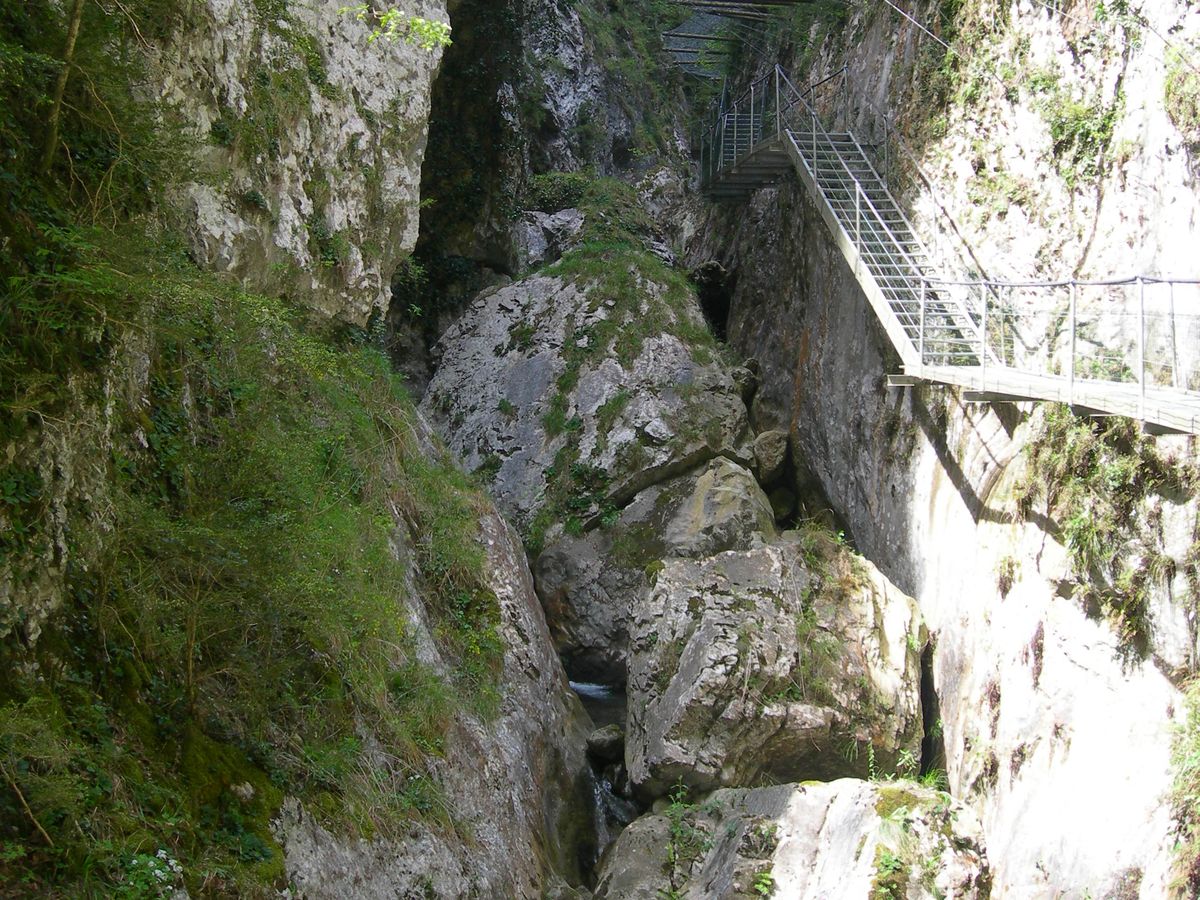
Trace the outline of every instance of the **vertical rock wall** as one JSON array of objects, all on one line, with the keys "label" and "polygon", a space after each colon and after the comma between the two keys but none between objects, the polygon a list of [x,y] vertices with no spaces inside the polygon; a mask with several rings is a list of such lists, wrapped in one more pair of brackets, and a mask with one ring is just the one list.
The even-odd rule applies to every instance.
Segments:
[{"label": "vertical rock wall", "polygon": [[[205,0],[192,8],[187,26],[160,54],[163,96],[193,128],[200,147],[196,177],[184,187],[185,223],[195,257],[206,266],[236,275],[255,290],[288,293],[327,316],[360,325],[387,308],[392,274],[417,240],[421,177],[428,127],[431,87],[441,59],[441,49],[426,50],[400,40],[367,42],[371,27],[334,3],[300,4],[262,0]],[[447,19],[444,0],[405,4],[405,11],[443,22]]]},{"label": "vertical rock wall", "polygon": [[[796,458],[846,523],[858,548],[919,602],[936,642],[934,666],[951,789],[981,812],[998,892],[1005,896],[1167,896],[1173,839],[1168,802],[1171,726],[1181,709],[1177,680],[1191,670],[1196,652],[1191,596],[1179,575],[1196,535],[1196,499],[1188,496],[1151,496],[1137,512],[1139,521],[1177,523],[1156,529],[1151,542],[1173,565],[1152,583],[1149,655],[1131,655],[1110,627],[1070,597],[1071,571],[1060,522],[1036,507],[1022,523],[1013,494],[1027,461],[1024,449],[1042,414],[1027,406],[966,404],[957,392],[941,388],[888,389],[884,377],[900,365],[804,189],[791,183],[759,193],[746,208],[716,211],[694,261],[717,258],[732,272],[731,343],[763,364],[763,384],[751,413],[756,428],[789,428]],[[1130,50],[1134,25],[1108,20],[1084,28],[1039,6],[1022,3],[994,10],[1001,30],[976,47],[979,86],[961,85],[923,150],[923,162],[983,263],[994,275],[1127,274],[1192,266],[1179,241],[1195,242],[1197,193],[1187,142],[1164,110],[1165,49],[1153,30],[1181,42],[1195,31],[1195,12],[1169,2],[1146,6],[1137,51]],[[851,123],[866,136],[877,121],[866,103],[916,104],[919,39],[910,26],[876,18],[850,24]],[[1055,148],[1048,116],[1072,95],[1111,110],[1119,89],[1123,94],[1102,159]],[[899,174],[920,227],[929,229],[932,201],[911,168]],[[1157,452],[1180,461],[1194,459],[1193,440],[1163,437]],[[1054,70],[1054,108],[1030,84],[1030,72]],[[990,202],[1003,171],[1027,185],[1020,203],[1004,189]],[[985,54],[998,69],[1011,63],[998,82],[982,63]]]}]

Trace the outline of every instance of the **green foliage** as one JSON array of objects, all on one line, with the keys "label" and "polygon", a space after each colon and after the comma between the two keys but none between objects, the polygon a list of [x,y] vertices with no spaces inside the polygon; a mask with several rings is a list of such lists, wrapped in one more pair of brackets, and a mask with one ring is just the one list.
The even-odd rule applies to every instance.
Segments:
[{"label": "green foliage", "polygon": [[670,802],[665,811],[669,824],[666,865],[670,881],[670,888],[662,894],[667,898],[680,896],[686,882],[691,863],[712,847],[711,835],[698,821],[698,806],[687,801],[687,789],[680,781],[669,794]]},{"label": "green foliage", "polygon": [[9,465],[0,468],[0,522],[3,526],[0,536],[0,564],[4,563],[8,556],[27,550],[37,533],[37,529],[44,513],[43,495],[44,486],[40,473],[33,469],[19,466]]},{"label": "green foliage", "polygon": [[908,866],[902,858],[881,843],[876,849],[875,864],[875,877],[873,885],[872,900],[902,900],[907,896]]},{"label": "green foliage", "polygon": [[1043,501],[1047,514],[1057,516],[1061,536],[1071,559],[1075,595],[1110,622],[1130,652],[1145,652],[1149,639],[1148,589],[1152,580],[1161,578],[1174,563],[1164,560],[1148,535],[1139,535],[1135,523],[1143,502],[1154,495],[1186,494],[1194,491],[1198,476],[1194,470],[1159,455],[1152,440],[1140,434],[1134,421],[1114,417],[1095,422],[1075,417],[1066,406],[1047,406],[1040,428],[1026,448],[1027,464],[1025,476],[1015,491],[1018,516],[1029,519],[1037,502]]},{"label": "green foliage", "polygon": [[1013,205],[1029,209],[1034,196],[1031,185],[1023,179],[1018,179],[1002,169],[992,171],[984,170],[976,173],[967,186],[967,196],[974,205],[985,209],[993,215],[1003,217]]},{"label": "green foliage", "polygon": [[1059,73],[1053,70],[1039,70],[1032,73],[1027,84],[1035,103],[1048,127],[1052,142],[1052,151],[1059,173],[1068,187],[1073,188],[1082,183],[1093,182],[1100,176],[1116,123],[1124,107],[1124,96],[1119,91],[1111,103],[1105,103],[1101,97],[1075,97],[1063,86]]},{"label": "green foliage", "polygon": [[[156,876],[145,856],[161,849],[183,866],[186,882],[249,897],[281,876],[281,858],[267,824],[284,791],[303,797],[334,826],[392,835],[413,815],[452,825],[429,769],[450,721],[464,709],[486,717],[494,712],[501,651],[497,601],[484,579],[485,555],[477,534],[482,501],[463,475],[425,448],[409,401],[381,355],[370,349],[342,349],[309,334],[282,302],[246,294],[129,235],[107,234],[104,251],[73,234],[76,265],[55,270],[53,282],[91,308],[124,310],[150,348],[147,402],[125,408],[114,439],[110,467],[112,523],[99,557],[69,573],[71,601],[42,637],[36,657],[6,643],[0,695],[0,770],[10,789],[0,808],[0,838],[20,844],[16,878],[109,895]],[[419,589],[450,672],[441,676],[417,662],[407,611],[411,583]],[[40,481],[16,467],[0,478],[4,515],[12,519],[40,500]],[[387,763],[366,752],[363,728],[389,749]],[[399,528],[413,546],[408,565],[393,552]],[[118,346],[126,333],[117,322],[109,345]]]},{"label": "green foliage", "polygon": [[1172,750],[1173,784],[1171,797],[1178,829],[1178,841],[1176,846],[1175,887],[1180,889],[1181,895],[1194,896],[1200,895],[1200,681],[1193,680],[1187,688],[1184,702],[1185,718],[1174,737]]},{"label": "green foliage", "polygon": [[172,183],[178,172],[177,161],[188,145],[172,111],[147,97],[145,64],[136,49],[142,41],[172,32],[183,21],[185,5],[167,0],[128,0],[118,7],[86,2],[63,104],[57,144],[49,173],[41,172],[40,163],[53,107],[54,84],[62,67],[60,58],[66,43],[66,4],[38,3],[6,4],[0,12],[0,166],[0,279],[35,268],[46,226],[64,226],[79,219],[110,224],[147,209]]},{"label": "green foliage", "polygon": [[1123,106],[1123,96],[1119,95],[1112,104],[1106,105],[1097,98],[1077,100],[1060,95],[1043,107],[1053,143],[1052,151],[1059,164],[1060,173],[1069,187],[1073,187],[1081,181],[1093,182],[1101,175],[1104,156],[1111,142],[1114,128]]},{"label": "green foliage", "polygon": [[487,219],[497,223],[518,213],[519,175],[513,161],[523,158],[524,138],[495,99],[502,84],[522,84],[523,12],[513,3],[476,0],[459,4],[455,12],[456,41],[446,52],[432,95],[432,108],[439,112],[430,121],[428,145],[422,169],[422,197],[437,197],[437,203],[422,215],[418,255],[426,265],[434,285],[463,280],[460,273],[442,272],[438,261],[450,259],[460,248],[474,246],[476,226]]},{"label": "green foliage", "polygon": [[1193,148],[1200,148],[1200,71],[1197,67],[1195,51],[1170,48],[1167,52],[1167,71],[1164,86],[1164,99],[1166,110],[1171,120]]},{"label": "green foliage", "polygon": [[192,148],[172,110],[147,98],[145,66],[137,49],[143,40],[165,36],[183,25],[186,5],[163,0],[131,0],[116,7],[87,2],[63,105],[58,148],[48,174],[39,170],[50,110],[50,96],[61,65],[57,58],[66,42],[64,14],[57,3],[7,4],[0,13],[0,145],[6,149],[0,156],[0,279],[4,280],[5,302],[0,305],[0,443],[18,438],[44,417],[59,412],[68,393],[68,375],[94,367],[111,351],[114,338],[131,317],[117,273],[91,272],[83,285],[78,263],[92,241],[75,227],[80,224],[112,226],[145,212],[162,199],[184,168],[178,164]]},{"label": "green foliage", "polygon": [[633,158],[654,152],[667,152],[671,148],[675,122],[670,112],[680,106],[681,74],[664,58],[661,33],[685,20],[686,12],[667,0],[628,0],[619,4],[601,0],[578,0],[579,13],[595,55],[614,84],[612,98],[636,124],[629,153]]},{"label": "green foliage", "polygon": [[368,4],[364,3],[353,6],[344,6],[339,9],[339,14],[353,14],[358,21],[370,22],[373,26],[367,40],[368,45],[382,37],[390,41],[401,39],[426,51],[450,46],[451,25],[407,14],[397,8],[390,8],[380,13]]},{"label": "green foliage", "polygon": [[583,173],[554,172],[532,176],[527,187],[526,205],[529,209],[549,213],[553,213],[563,209],[578,206],[588,194],[594,179]]},{"label": "green foliage", "polygon": [[774,892],[775,882],[774,876],[770,870],[764,870],[759,872],[755,875],[751,886],[753,891],[760,896],[765,897],[769,896]]}]

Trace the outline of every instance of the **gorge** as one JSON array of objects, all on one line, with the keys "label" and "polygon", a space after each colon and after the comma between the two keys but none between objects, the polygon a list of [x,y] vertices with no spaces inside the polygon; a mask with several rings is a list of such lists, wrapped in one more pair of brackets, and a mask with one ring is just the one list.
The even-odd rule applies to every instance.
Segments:
[{"label": "gorge", "polygon": [[1184,1],[685,4],[654,0],[427,0],[350,7],[294,0],[72,0],[0,10],[0,271],[6,287],[0,357],[0,897],[624,898],[1184,898],[1200,892],[1200,700],[1195,687],[1200,560],[1200,466],[1194,429],[913,377],[816,189],[788,164],[728,198],[703,179],[703,132],[715,121],[751,128],[747,151],[796,110],[758,96],[760,119],[712,116],[779,66],[832,133],[852,135],[904,218],[950,276],[989,284],[982,319],[1053,375],[1199,402],[1200,11]]}]

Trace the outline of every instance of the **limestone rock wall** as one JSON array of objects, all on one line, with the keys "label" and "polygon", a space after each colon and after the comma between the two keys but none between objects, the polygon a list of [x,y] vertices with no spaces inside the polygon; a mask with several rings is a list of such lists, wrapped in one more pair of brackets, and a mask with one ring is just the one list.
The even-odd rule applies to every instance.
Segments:
[{"label": "limestone rock wall", "polygon": [[[1082,601],[1059,509],[1018,507],[1031,444],[1046,414],[1029,406],[971,404],[944,388],[888,389],[884,377],[900,365],[803,188],[791,182],[756,195],[745,208],[713,212],[708,237],[693,246],[692,261],[719,260],[731,273],[730,342],[763,364],[763,383],[750,413],[755,429],[788,429],[799,483],[815,483],[844,522],[856,547],[917,600],[936,645],[933,664],[951,790],[980,813],[999,893],[1030,897],[1052,893],[1158,897],[1168,895],[1173,838],[1167,793],[1172,724],[1181,709],[1178,681],[1193,670],[1196,644],[1192,590],[1180,577],[1195,552],[1197,502],[1190,490],[1149,492],[1120,538],[1123,553],[1153,553],[1171,561],[1149,581],[1149,647],[1133,654],[1111,623]],[[1192,264],[1178,242],[1195,242],[1197,194],[1187,137],[1170,120],[1162,102],[1169,58],[1161,37],[1184,43],[1195,28],[1194,10],[1172,3],[1147,4],[1140,24],[1103,20],[1084,26],[1038,6],[1020,3],[996,11],[996,32],[980,36],[964,92],[950,94],[943,118],[917,155],[987,271],[1000,277],[1165,272]],[[850,124],[869,140],[878,122],[867,103],[898,107],[915,127],[939,110],[931,103],[918,109],[920,45],[912,27],[877,18],[852,21]],[[1070,97],[1113,112],[1111,141],[1094,157],[1056,146],[1051,119]],[[928,238],[934,241],[931,196],[912,168],[901,165],[892,173]],[[1156,452],[1184,467],[1196,459],[1191,439],[1159,438]]]},{"label": "limestone rock wall", "polygon": [[[443,51],[422,49],[400,40],[367,42],[371,27],[334,3],[265,3],[248,0],[207,0],[193,5],[186,28],[159,53],[162,96],[194,130],[199,146],[199,165],[181,200],[193,254],[203,265],[242,278],[253,290],[286,293],[325,315],[360,326],[387,309],[392,275],[417,240],[422,166],[427,138],[431,88]],[[447,22],[444,0],[424,0],[404,6],[412,14]]]}]

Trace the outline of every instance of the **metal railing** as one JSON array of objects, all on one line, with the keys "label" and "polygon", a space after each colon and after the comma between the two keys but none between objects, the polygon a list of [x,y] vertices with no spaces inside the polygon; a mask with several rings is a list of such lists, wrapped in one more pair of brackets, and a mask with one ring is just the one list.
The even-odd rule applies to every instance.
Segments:
[{"label": "metal railing", "polygon": [[[1035,398],[1056,399],[1141,417],[1200,434],[1200,280],[1139,276],[1101,280],[1007,281],[986,277],[975,254],[940,201],[935,204],[957,242],[953,255],[933,256],[853,132],[825,125],[845,118],[846,68],[800,91],[777,66],[732,99],[725,90],[701,139],[701,187],[716,189],[727,179],[753,184],[755,156],[789,146],[796,169],[815,194],[827,222],[911,374],[996,393],[1008,389]],[[890,129],[885,123],[884,166],[890,166]],[[842,105],[837,107],[835,87],[841,87]],[[932,195],[932,183],[920,172]]]}]

